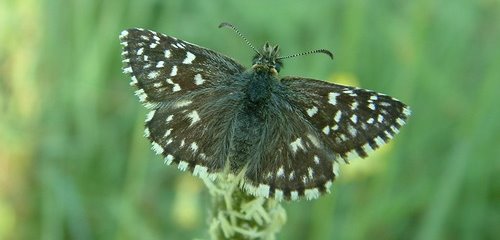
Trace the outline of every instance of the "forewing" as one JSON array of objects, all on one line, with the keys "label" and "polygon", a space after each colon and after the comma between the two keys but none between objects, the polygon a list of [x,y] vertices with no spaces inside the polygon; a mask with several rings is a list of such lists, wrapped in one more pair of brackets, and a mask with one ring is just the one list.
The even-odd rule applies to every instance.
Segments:
[{"label": "forewing", "polygon": [[367,153],[381,146],[399,132],[399,128],[404,125],[411,112],[408,106],[398,100],[387,95],[364,89],[339,85],[317,80],[291,77],[282,78],[282,83],[287,87],[290,93],[292,104],[301,110],[307,120],[320,134],[322,142],[337,155],[347,161],[357,156],[366,157]]},{"label": "forewing", "polygon": [[137,87],[136,95],[139,97],[140,101],[150,108],[154,108],[159,102],[172,101],[190,92],[205,88],[209,88],[227,84],[234,79],[233,77],[246,69],[242,66],[230,58],[222,55],[210,50],[179,39],[149,30],[139,29],[129,29],[123,31],[120,35],[120,40],[123,47],[122,56],[124,64],[123,68],[124,72],[130,74],[132,80],[130,84]]},{"label": "forewing", "polygon": [[132,80],[131,85],[137,87],[136,94],[141,102],[151,110],[146,117],[145,135],[151,140],[153,150],[158,154],[162,154],[166,164],[177,163],[179,169],[192,171],[194,175],[203,175],[220,171],[228,151],[228,128],[231,123],[235,104],[239,98],[237,87],[234,83],[238,80],[237,76],[244,71],[244,67],[228,57],[190,43],[168,36],[148,30],[138,29],[128,29],[121,33],[120,38],[123,49],[122,55],[124,64],[124,72],[130,74]]}]

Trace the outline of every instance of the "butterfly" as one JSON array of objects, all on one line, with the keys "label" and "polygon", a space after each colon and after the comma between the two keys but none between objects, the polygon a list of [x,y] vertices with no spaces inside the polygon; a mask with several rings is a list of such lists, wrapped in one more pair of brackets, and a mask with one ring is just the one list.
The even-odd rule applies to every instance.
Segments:
[{"label": "butterfly", "polygon": [[145,135],[151,142],[153,150],[164,158],[165,164],[176,164],[180,170],[189,170],[194,175],[215,180],[220,173],[243,174],[241,187],[248,194],[259,197],[274,198],[280,200],[314,199],[329,191],[334,180],[339,174],[339,164],[355,157],[366,157],[368,153],[384,144],[395,135],[411,114],[409,107],[395,98],[369,90],[300,77],[280,76],[279,72],[283,66],[283,59],[300,55],[319,52],[334,57],[329,51],[322,49],[280,58],[279,47],[266,43],[259,52],[232,24],[224,23],[218,27],[229,27],[241,36],[256,53],[248,69],[231,58],[206,48],[163,34],[139,28],[124,30],[119,37],[122,45],[123,71],[131,76],[130,84],[136,88],[135,94],[149,111],[145,120]]}]

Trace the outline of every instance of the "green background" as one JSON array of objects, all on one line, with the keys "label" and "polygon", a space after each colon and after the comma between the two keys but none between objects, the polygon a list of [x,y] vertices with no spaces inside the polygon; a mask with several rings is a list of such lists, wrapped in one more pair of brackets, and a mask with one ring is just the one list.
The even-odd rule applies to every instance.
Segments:
[{"label": "green background", "polygon": [[335,51],[334,62],[320,54],[286,60],[282,75],[296,75],[351,84],[389,94],[412,106],[413,115],[394,141],[368,158],[343,166],[331,193],[317,200],[285,203],[289,220],[277,238],[284,239],[491,239],[500,236],[500,135],[500,44],[500,4],[499,0],[385,1],[184,1],[2,0],[0,7],[0,239],[182,239],[207,238],[207,215],[210,204],[207,192],[200,180],[163,164],[161,158],[154,155],[147,140],[143,136],[143,122],[146,112],[134,95],[127,76],[121,73],[120,47],[118,37],[121,30],[132,27],[142,27],[165,33],[204,46],[233,57],[248,67],[253,51],[228,29],[217,30],[218,23],[225,21],[233,23],[259,48],[265,41],[280,45],[283,56],[322,47]]}]

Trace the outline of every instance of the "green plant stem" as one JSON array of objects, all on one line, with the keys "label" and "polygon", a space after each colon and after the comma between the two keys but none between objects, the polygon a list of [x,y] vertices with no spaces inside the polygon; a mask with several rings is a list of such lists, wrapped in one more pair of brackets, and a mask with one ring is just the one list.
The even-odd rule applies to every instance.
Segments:
[{"label": "green plant stem", "polygon": [[212,240],[227,239],[267,239],[271,240],[275,239],[275,234],[279,232],[286,221],[286,212],[279,202],[273,199],[251,196],[242,191],[240,187],[243,174],[242,173],[237,176],[230,174],[222,174],[218,175],[217,180],[213,181],[207,178],[202,178],[207,186],[211,195],[213,204],[211,209],[209,233]]}]

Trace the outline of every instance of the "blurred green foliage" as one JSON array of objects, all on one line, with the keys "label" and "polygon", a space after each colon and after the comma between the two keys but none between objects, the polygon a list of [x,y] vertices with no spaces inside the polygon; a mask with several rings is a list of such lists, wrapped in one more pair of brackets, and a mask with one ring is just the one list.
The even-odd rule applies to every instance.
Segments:
[{"label": "blurred green foliage", "polygon": [[332,193],[317,200],[286,203],[289,221],[278,237],[284,239],[492,239],[500,237],[500,182],[497,178],[500,171],[500,109],[498,105],[500,92],[500,2],[496,0],[392,1],[260,1],[166,1],[25,0],[21,1],[3,0],[0,6],[0,239],[183,239],[206,238],[206,222],[209,200],[201,181],[171,167],[165,167],[160,158],[154,155],[142,133],[145,110],[138,102],[128,84],[129,78],[122,73],[118,35],[121,30],[131,27],[142,27],[166,33],[229,55],[248,66],[252,52],[234,33],[216,28],[221,21],[233,22],[256,46],[268,41],[280,44],[283,55],[319,48],[333,49],[336,56],[333,62],[323,56],[308,56],[287,60],[281,75],[296,75],[328,80],[348,77],[362,87],[386,93],[404,101],[412,107],[413,116],[391,144],[369,158],[342,168],[343,175],[335,182]]}]

